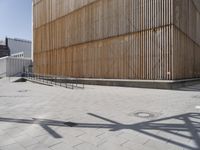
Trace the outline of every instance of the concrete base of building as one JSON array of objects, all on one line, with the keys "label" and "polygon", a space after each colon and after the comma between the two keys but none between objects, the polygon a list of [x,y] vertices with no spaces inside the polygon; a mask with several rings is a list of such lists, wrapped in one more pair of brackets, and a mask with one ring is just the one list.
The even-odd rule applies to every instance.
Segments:
[{"label": "concrete base of building", "polygon": [[[58,78],[57,77],[56,82],[65,83],[73,83],[90,85],[94,85],[111,86],[130,87],[142,88],[146,88],[163,89],[177,89],[183,87],[192,85],[200,83],[200,78],[191,79],[179,80],[131,80],[113,79],[100,79],[82,78]],[[51,79],[54,80],[56,79]]]}]

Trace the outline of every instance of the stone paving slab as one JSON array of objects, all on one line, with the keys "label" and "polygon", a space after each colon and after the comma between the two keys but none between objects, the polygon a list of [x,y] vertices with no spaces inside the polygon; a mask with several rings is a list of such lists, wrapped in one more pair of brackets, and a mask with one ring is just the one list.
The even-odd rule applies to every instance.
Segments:
[{"label": "stone paving slab", "polygon": [[26,150],[24,147],[19,144],[15,143],[16,144],[11,144],[4,146],[0,147],[1,150]]},{"label": "stone paving slab", "polygon": [[[165,149],[170,150],[200,150],[200,144],[200,84],[176,90],[143,89],[135,88],[112,87],[102,86],[86,86],[84,90],[76,89],[73,90],[55,86],[51,87],[43,85],[35,84],[30,82],[20,83],[13,83],[8,79],[4,78],[0,80],[0,150],[91,150],[161,150]],[[74,122],[78,126],[70,127],[63,124],[67,122]]]}]

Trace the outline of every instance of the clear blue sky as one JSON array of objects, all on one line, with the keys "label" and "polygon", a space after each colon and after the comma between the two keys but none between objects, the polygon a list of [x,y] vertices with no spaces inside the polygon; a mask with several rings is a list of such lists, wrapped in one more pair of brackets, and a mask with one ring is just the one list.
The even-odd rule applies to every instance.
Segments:
[{"label": "clear blue sky", "polygon": [[0,0],[0,38],[4,38],[5,36],[13,38],[18,38],[23,39],[32,40],[32,0]]}]

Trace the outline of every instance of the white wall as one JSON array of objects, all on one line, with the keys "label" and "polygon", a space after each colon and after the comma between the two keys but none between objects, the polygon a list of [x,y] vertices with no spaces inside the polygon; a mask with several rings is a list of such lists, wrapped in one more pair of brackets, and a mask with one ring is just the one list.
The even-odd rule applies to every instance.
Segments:
[{"label": "white wall", "polygon": [[7,75],[6,74],[6,58],[8,57],[2,57],[4,58],[0,58],[0,77]]},{"label": "white wall", "polygon": [[0,61],[0,76],[14,76],[18,74],[23,72],[24,71],[24,67],[27,67],[32,64],[32,60],[31,59],[23,58],[7,57],[3,57],[5,58],[1,58]]}]

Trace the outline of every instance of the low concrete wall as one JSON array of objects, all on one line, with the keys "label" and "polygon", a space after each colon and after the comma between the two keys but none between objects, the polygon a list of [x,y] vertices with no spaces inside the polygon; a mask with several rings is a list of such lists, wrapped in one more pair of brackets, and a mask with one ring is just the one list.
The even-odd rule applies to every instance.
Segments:
[{"label": "low concrete wall", "polygon": [[129,87],[146,88],[165,89],[177,89],[183,87],[192,85],[200,83],[200,79],[194,79],[176,80],[123,80],[105,79],[97,79],[79,78],[80,79],[74,78],[65,78],[49,79],[49,78],[46,80],[56,80],[56,82],[66,83],[76,83],[80,84],[97,85],[112,86]]}]

